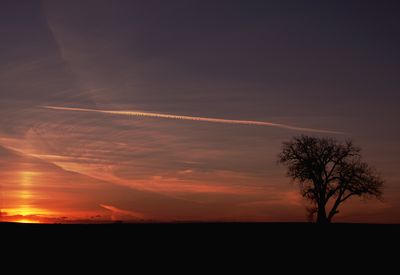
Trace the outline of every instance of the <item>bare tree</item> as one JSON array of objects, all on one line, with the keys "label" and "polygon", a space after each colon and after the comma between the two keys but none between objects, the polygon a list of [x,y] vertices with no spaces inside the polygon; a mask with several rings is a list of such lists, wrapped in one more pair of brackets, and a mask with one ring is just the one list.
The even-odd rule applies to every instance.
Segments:
[{"label": "bare tree", "polygon": [[360,148],[354,146],[352,141],[347,141],[343,143],[331,138],[321,138],[302,135],[298,137],[294,137],[291,141],[283,143],[282,150],[279,156],[279,162],[287,167],[287,173],[300,187],[300,191],[302,196],[312,203],[309,209],[309,215],[317,214],[317,223],[330,223],[332,219],[339,211],[339,206],[344,202],[354,196],[370,198],[371,197],[381,198],[383,193],[383,181],[377,172],[366,163],[361,160]]}]

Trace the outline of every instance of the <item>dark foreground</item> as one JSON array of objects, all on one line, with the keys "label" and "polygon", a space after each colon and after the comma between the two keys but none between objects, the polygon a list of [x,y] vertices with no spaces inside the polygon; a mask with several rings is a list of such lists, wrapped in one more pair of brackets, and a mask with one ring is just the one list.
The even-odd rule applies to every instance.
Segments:
[{"label": "dark foreground", "polygon": [[[153,262],[155,258],[164,260],[172,257],[177,264],[192,262],[192,266],[198,268],[212,262],[230,266],[242,263],[244,258],[249,258],[253,263],[248,267],[258,264],[266,268],[284,259],[287,263],[279,268],[308,266],[301,259],[306,262],[318,258],[348,259],[362,255],[367,264],[369,259],[378,255],[398,255],[389,251],[397,251],[399,246],[400,225],[356,224],[332,224],[323,226],[309,223],[162,223],[140,224],[30,224],[0,223],[1,245],[3,251],[14,251],[14,255],[18,258],[22,255],[38,255],[43,258],[40,251],[47,251],[47,257],[64,259],[59,253],[68,254],[69,264],[79,259],[86,263],[87,255],[96,255],[99,259],[104,258],[98,265],[110,262],[109,257],[117,258],[120,263],[123,258],[128,264],[149,260],[153,263],[146,268],[151,268],[158,265]],[[293,265],[293,259],[302,264]],[[229,262],[223,262],[224,257]]]},{"label": "dark foreground", "polygon": [[400,224],[379,224],[357,223],[334,223],[325,225],[321,225],[313,223],[269,222],[181,222],[159,223],[155,222],[147,223],[103,223],[93,224],[89,223],[85,224],[32,224],[26,223],[0,222],[0,229],[7,230],[25,230],[29,231],[56,230],[86,230],[90,231],[105,230],[119,231],[142,230],[169,230],[171,229],[179,231],[184,230],[193,230],[198,229],[217,232],[224,231],[228,229],[251,230],[255,233],[266,230],[279,231],[288,229],[293,230],[300,230],[305,229],[312,232],[327,231],[333,230],[337,232],[345,231],[350,232],[356,230],[379,230],[384,229],[390,232],[395,231],[399,233],[400,228]]},{"label": "dark foreground", "polygon": [[[69,226],[86,226],[90,227],[95,226],[105,227],[132,226],[172,226],[181,225],[185,226],[212,225],[233,226],[231,225],[240,226],[247,225],[254,226],[252,225],[261,226],[322,226],[315,223],[305,222],[144,222],[132,223],[126,222],[94,223],[29,223],[7,222],[0,222],[0,226],[9,226],[28,227],[32,226],[37,227]],[[364,223],[339,223],[335,222],[337,223],[332,223],[326,226],[357,226],[355,227],[363,226],[372,227],[370,226],[399,227],[400,224],[386,224]]]},{"label": "dark foreground", "polygon": [[385,224],[363,223],[333,223],[325,225],[321,225],[307,222],[237,222],[152,222],[126,223],[122,222],[106,223],[58,223],[50,224],[30,223],[4,222],[0,222],[0,228],[8,228],[6,227],[38,229],[42,228],[59,228],[63,227],[74,228],[113,228],[113,229],[149,227],[188,227],[201,226],[226,227],[230,226],[241,227],[248,227],[248,226],[261,228],[266,227],[274,228],[291,227],[325,228],[333,227],[337,228],[375,228],[379,227],[392,228],[400,228],[400,224]]},{"label": "dark foreground", "polygon": [[335,223],[327,225],[321,225],[310,223],[145,223],[129,224],[125,223],[103,224],[33,224],[11,223],[0,223],[0,231],[4,234],[8,233],[13,234],[17,234],[22,237],[40,237],[61,236],[64,240],[76,236],[86,238],[87,240],[96,239],[99,235],[103,240],[111,238],[115,240],[120,239],[127,240],[133,237],[137,242],[147,238],[153,240],[168,240],[172,239],[176,240],[183,239],[194,241],[204,238],[220,241],[232,241],[257,242],[270,242],[278,240],[299,242],[310,240],[323,240],[329,238],[331,242],[337,239],[342,242],[348,239],[351,243],[362,242],[380,242],[386,240],[394,241],[400,238],[400,224],[365,224]]},{"label": "dark foreground", "polygon": [[268,229],[269,230],[279,230],[287,228],[297,229],[306,228],[311,231],[330,230],[335,230],[339,231],[344,230],[353,230],[358,229],[369,230],[383,228],[390,230],[400,230],[400,224],[381,224],[359,223],[334,223],[325,225],[321,225],[313,223],[289,222],[168,222],[132,223],[124,223],[120,222],[112,223],[67,223],[63,224],[59,223],[49,224],[5,222],[0,222],[0,228],[3,229],[30,230],[58,230],[62,229],[75,230],[137,230],[154,228],[155,229],[175,229],[179,230],[199,228],[207,230],[211,229],[217,231],[230,228],[243,229],[255,229],[256,231]]}]

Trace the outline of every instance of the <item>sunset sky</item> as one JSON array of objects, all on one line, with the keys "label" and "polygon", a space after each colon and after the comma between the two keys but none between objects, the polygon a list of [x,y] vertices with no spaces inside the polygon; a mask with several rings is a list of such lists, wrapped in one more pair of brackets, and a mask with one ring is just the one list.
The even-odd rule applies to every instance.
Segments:
[{"label": "sunset sky", "polygon": [[362,148],[365,160],[378,169],[385,179],[384,202],[353,199],[342,210],[334,221],[400,223],[400,5],[395,1],[218,0],[75,0],[0,0],[0,205],[2,221],[39,222],[177,221],[306,221],[305,203],[276,159],[282,143],[299,134],[334,137],[343,140],[351,138]]}]

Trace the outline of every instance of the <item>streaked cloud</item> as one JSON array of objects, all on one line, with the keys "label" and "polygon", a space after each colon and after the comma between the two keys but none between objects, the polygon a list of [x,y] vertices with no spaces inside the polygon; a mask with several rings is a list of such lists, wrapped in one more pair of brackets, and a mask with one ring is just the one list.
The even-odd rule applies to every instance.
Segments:
[{"label": "streaked cloud", "polygon": [[114,206],[104,204],[100,204],[101,207],[111,212],[112,214],[112,216],[111,217],[113,221],[120,220],[140,220],[149,219],[149,217],[148,217],[142,213],[120,209]]},{"label": "streaked cloud", "polygon": [[43,108],[55,110],[65,111],[88,112],[100,113],[105,114],[127,116],[149,117],[158,118],[169,119],[182,120],[197,121],[215,123],[233,124],[246,125],[263,126],[280,128],[290,130],[306,132],[322,133],[329,134],[343,134],[342,132],[336,131],[319,129],[300,127],[283,124],[262,121],[242,120],[225,119],[217,118],[213,118],[193,116],[189,116],[157,113],[134,111],[124,111],[102,110],[98,109],[78,108],[69,107],[47,106],[43,106]]}]

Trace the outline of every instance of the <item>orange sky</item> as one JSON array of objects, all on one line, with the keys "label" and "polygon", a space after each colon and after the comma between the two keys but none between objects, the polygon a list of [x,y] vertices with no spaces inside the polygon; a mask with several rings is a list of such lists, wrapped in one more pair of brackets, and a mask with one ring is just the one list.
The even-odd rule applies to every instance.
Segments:
[{"label": "orange sky", "polygon": [[[288,188],[284,190],[277,190],[273,187],[258,183],[258,178],[228,171],[208,172],[201,179],[194,170],[188,170],[176,171],[176,175],[161,175],[135,180],[126,179],[114,174],[115,168],[105,171],[102,164],[91,164],[73,163],[69,161],[58,165],[37,157],[28,156],[23,153],[3,148],[1,150],[1,162],[4,168],[0,173],[2,181],[2,221],[70,222],[80,220],[92,222],[122,220],[137,221],[214,220],[218,221],[229,220],[263,220],[268,219],[268,213],[259,213],[259,208],[284,207],[298,213],[302,211],[301,202],[295,191]],[[269,219],[280,219],[273,216]],[[281,212],[277,208],[274,212]],[[117,162],[113,167],[119,166]]]},{"label": "orange sky", "polygon": [[[114,134],[99,136],[97,127],[87,128],[76,125],[70,131],[72,123],[50,127],[48,123],[45,130],[38,127],[26,135],[24,139],[2,139],[9,147],[0,147],[2,221],[63,223],[74,222],[110,222],[119,220],[135,222],[154,221],[306,221],[305,209],[306,205],[298,193],[296,186],[289,183],[283,168],[276,165],[275,148],[258,144],[259,150],[275,152],[260,158],[244,148],[234,152],[209,148],[200,149],[181,145],[178,138],[164,134],[162,139],[163,143],[152,146],[149,142],[157,133],[150,132],[138,139],[131,139],[133,132],[127,133],[116,138]],[[375,202],[352,202],[337,220],[344,221],[354,221],[395,222],[390,214],[393,206],[389,203]],[[144,163],[143,158],[136,160],[129,154],[146,154],[150,152],[157,152],[157,159],[148,158]],[[159,155],[161,146],[175,147],[175,154]],[[227,168],[234,165],[249,166],[250,170],[234,171]],[[214,159],[219,169],[206,169]],[[145,125],[145,121],[128,121],[133,125]],[[96,140],[86,141],[89,130]],[[251,171],[258,165],[271,168]],[[111,118],[112,123],[121,123],[118,118]],[[46,140],[39,132],[46,130]],[[80,145],[69,142],[71,140],[80,141]],[[173,163],[184,156],[179,165]],[[101,132],[108,133],[101,125]],[[210,127],[208,124],[195,127]],[[248,131],[259,131],[249,127]],[[168,169],[162,169],[162,165],[167,165]],[[254,143],[249,147],[258,145]],[[219,160],[225,159],[227,163]]]}]

